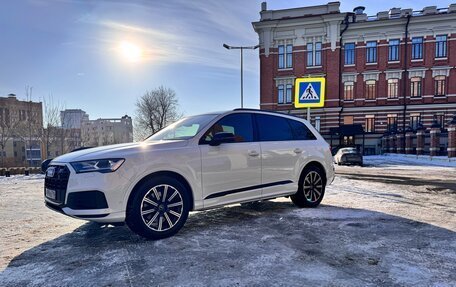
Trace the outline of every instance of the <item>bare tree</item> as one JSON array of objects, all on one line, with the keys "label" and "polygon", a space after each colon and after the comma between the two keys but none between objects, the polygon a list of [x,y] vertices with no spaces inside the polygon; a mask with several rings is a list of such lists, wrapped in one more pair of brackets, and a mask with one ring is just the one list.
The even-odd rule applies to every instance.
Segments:
[{"label": "bare tree", "polygon": [[181,115],[178,110],[178,99],[175,92],[171,89],[161,86],[151,91],[147,91],[144,95],[137,100],[136,105],[136,115],[135,136],[138,140],[140,138],[142,139],[149,135],[154,134],[181,117]]},{"label": "bare tree", "polygon": [[44,128],[40,130],[38,134],[40,140],[44,147],[46,153],[45,157],[49,157],[49,152],[54,145],[56,145],[59,138],[60,132],[60,111],[64,107],[57,102],[55,102],[51,94],[50,94],[48,98],[43,100],[44,110]]},{"label": "bare tree", "polygon": [[1,167],[4,167],[4,157],[6,145],[9,140],[13,138],[17,130],[19,123],[18,118],[13,115],[12,115],[10,110],[6,109],[2,109],[0,115],[0,145],[1,151],[0,155],[1,159]]}]

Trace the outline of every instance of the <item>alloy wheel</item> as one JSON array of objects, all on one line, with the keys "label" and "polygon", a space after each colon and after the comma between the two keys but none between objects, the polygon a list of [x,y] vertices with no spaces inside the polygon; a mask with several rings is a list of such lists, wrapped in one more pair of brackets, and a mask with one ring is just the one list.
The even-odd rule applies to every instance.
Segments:
[{"label": "alloy wheel", "polygon": [[320,198],[323,192],[323,182],[321,177],[320,174],[314,171],[311,171],[306,175],[303,186],[304,191],[304,195],[309,202],[317,202]]},{"label": "alloy wheel", "polygon": [[183,200],[179,191],[173,186],[166,184],[161,184],[153,187],[146,193],[142,200],[140,209],[142,220],[147,227],[153,231],[162,232],[170,229],[177,224],[183,213]]}]

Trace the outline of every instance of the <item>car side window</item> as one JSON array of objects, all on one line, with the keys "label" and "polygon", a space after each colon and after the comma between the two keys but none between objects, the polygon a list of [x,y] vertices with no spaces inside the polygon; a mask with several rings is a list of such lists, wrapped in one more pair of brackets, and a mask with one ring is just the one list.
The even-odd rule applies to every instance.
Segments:
[{"label": "car side window", "polygon": [[221,132],[225,132],[232,133],[235,137],[235,142],[253,142],[254,137],[253,130],[252,115],[248,113],[237,113],[235,114],[231,114],[226,116],[221,119],[210,128],[203,136],[200,143],[205,144],[209,143],[212,139],[215,134]]},{"label": "car side window", "polygon": [[277,116],[262,114],[257,114],[255,115],[258,128],[259,138],[260,141],[282,141],[293,140],[293,135],[292,130],[286,118]]},{"label": "car side window", "polygon": [[288,119],[289,124],[292,128],[295,140],[315,140],[316,138],[315,136],[305,124],[301,122],[293,120]]}]

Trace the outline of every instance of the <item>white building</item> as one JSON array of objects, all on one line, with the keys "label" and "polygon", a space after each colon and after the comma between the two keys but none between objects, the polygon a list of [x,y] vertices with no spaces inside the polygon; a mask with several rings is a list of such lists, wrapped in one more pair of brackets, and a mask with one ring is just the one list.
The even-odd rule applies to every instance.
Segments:
[{"label": "white building", "polygon": [[80,129],[82,121],[86,120],[90,120],[88,114],[84,111],[80,109],[67,109],[65,110],[60,112],[61,122],[63,128],[68,129]]},{"label": "white building", "polygon": [[133,141],[133,132],[132,119],[127,115],[120,118],[109,118],[93,120],[84,120],[81,125],[81,131],[82,145],[91,147],[122,143],[127,143]]}]

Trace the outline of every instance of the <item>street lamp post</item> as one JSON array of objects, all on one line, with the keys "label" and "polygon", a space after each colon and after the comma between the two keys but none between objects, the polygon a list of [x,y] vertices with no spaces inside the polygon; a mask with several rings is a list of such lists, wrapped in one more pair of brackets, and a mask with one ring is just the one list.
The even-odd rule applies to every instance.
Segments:
[{"label": "street lamp post", "polygon": [[241,76],[241,108],[243,108],[243,50],[245,49],[249,49],[254,50],[260,47],[258,46],[260,45],[252,46],[230,46],[226,44],[223,44],[223,47],[229,50],[233,49],[237,49],[240,50],[240,54]]}]

